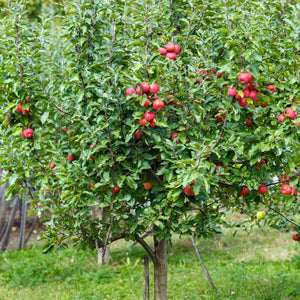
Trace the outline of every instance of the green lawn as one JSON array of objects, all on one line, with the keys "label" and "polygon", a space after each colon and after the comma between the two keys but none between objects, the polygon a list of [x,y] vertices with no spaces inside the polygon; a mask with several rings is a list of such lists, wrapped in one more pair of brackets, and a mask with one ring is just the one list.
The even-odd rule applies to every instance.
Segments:
[{"label": "green lawn", "polygon": [[[122,241],[113,247],[111,265],[107,267],[99,267],[95,264],[96,256],[95,252],[72,249],[64,251],[54,251],[48,254],[41,254],[42,249],[33,247],[29,250],[19,251],[12,250],[0,254],[0,300],[69,299],[142,299],[143,289],[143,265],[142,260],[145,253],[139,246],[128,248],[130,244]],[[261,228],[248,235],[242,232],[233,237],[229,234],[221,238],[210,240],[198,240],[198,245],[212,277],[221,295],[220,299],[281,299],[300,299],[300,244],[292,241],[290,234],[280,233]],[[170,251],[168,275],[168,299],[174,300],[181,299],[216,299],[200,265],[189,238],[183,239],[176,238]],[[153,274],[151,274],[151,284],[153,284]]]}]

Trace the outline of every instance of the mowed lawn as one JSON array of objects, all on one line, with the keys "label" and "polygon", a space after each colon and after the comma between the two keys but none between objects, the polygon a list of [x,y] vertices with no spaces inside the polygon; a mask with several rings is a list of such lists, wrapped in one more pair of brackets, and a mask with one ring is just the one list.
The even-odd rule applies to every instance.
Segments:
[{"label": "mowed lawn", "polygon": [[[169,252],[168,279],[168,299],[174,300],[179,299],[254,299],[258,300],[267,299],[300,299],[300,243],[294,242],[291,238],[291,234],[274,231],[270,231],[265,228],[258,228],[248,236],[246,232],[240,232],[234,237],[229,233],[222,237],[209,240],[199,239],[197,243],[213,280],[220,293],[220,298],[216,297],[205,276],[189,238],[185,237],[180,239],[176,237]],[[131,248],[129,242],[122,241],[113,245],[111,266],[103,267],[96,266],[96,253],[90,250],[82,250],[70,249],[62,251],[54,251],[43,255],[41,247],[33,247],[28,250],[19,251],[13,250],[0,254],[0,300],[69,299],[126,299],[130,300],[143,299],[143,258],[146,252],[138,245]],[[153,286],[153,268],[151,264],[151,289]],[[153,300],[153,290],[151,295]]]}]

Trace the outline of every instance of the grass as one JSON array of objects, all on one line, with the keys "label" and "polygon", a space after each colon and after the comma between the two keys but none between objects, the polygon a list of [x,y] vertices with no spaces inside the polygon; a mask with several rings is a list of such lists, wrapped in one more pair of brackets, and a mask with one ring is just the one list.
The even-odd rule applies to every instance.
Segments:
[{"label": "grass", "polygon": [[[96,253],[90,250],[80,250],[72,248],[62,251],[53,251],[47,254],[42,254],[41,248],[37,247],[20,251],[12,250],[0,254],[0,300],[68,299],[114,299],[118,300],[123,299],[134,300],[143,298],[143,258],[146,252],[139,246],[129,247],[129,243],[122,241],[113,246],[112,253],[112,264],[106,267],[99,267],[95,264],[96,260]],[[212,278],[220,293],[220,299],[254,299],[267,300],[300,299],[300,244],[293,242],[289,235],[261,228],[248,235],[242,231],[234,237],[230,235],[217,239],[207,240],[198,240],[198,245]],[[177,236],[169,252],[168,279],[168,298],[173,300],[182,299],[196,300],[203,299],[217,299],[214,294],[202,270],[190,240],[186,238],[180,240]],[[150,274],[151,280],[151,287],[153,287],[153,269]]]}]

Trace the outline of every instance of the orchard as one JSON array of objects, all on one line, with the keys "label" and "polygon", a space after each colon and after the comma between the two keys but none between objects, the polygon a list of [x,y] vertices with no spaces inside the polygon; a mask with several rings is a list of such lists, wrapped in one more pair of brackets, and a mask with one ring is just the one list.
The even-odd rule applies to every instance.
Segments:
[{"label": "orchard", "polygon": [[[154,264],[154,292],[156,300],[167,299],[167,263],[168,249],[173,233],[207,238],[221,234],[221,228],[228,226],[221,211],[236,211],[246,216],[254,223],[264,222],[272,227],[281,229],[291,225],[295,233],[289,237],[299,242],[300,221],[299,216],[300,201],[297,192],[300,175],[297,170],[300,164],[300,118],[298,114],[300,95],[300,66],[299,17],[300,5],[297,0],[249,1],[166,1],[91,1],[75,0],[57,4],[59,15],[43,14],[35,22],[28,21],[23,1],[9,1],[2,8],[1,31],[0,86],[1,90],[0,161],[1,167],[8,172],[3,181],[9,181],[6,197],[10,198],[25,191],[30,191],[33,212],[39,209],[47,218],[47,229],[43,234],[49,248],[71,242],[87,244],[98,251],[100,261],[107,261],[108,245],[120,239],[137,241],[145,250]],[[141,237],[148,232],[153,236],[153,246]]]}]

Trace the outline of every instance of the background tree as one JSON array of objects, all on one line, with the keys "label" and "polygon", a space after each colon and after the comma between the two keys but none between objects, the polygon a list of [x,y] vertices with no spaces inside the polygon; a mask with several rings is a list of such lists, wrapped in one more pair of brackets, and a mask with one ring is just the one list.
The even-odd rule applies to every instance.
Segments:
[{"label": "background tree", "polygon": [[[6,17],[2,20],[1,31],[1,126],[2,142],[0,160],[4,169],[10,171],[4,181],[9,179],[8,198],[32,187],[33,206],[41,200],[41,210],[48,216],[47,229],[43,234],[51,248],[54,243],[62,244],[73,238],[97,249],[103,256],[107,246],[114,241],[123,238],[135,240],[143,246],[154,263],[155,299],[167,299],[167,249],[173,233],[207,237],[221,233],[220,224],[226,225],[219,209],[237,210],[255,220],[257,211],[263,210],[268,213],[267,224],[277,228],[285,227],[289,221],[299,230],[298,221],[291,218],[300,211],[295,188],[288,193],[281,193],[281,187],[288,179],[290,187],[298,186],[298,174],[295,169],[299,163],[298,151],[299,143],[297,104],[299,100],[299,4],[295,1],[152,1],[79,1],[62,1],[63,14],[52,17],[41,15],[39,23],[29,23],[22,2],[10,1],[4,8]],[[153,232],[154,249],[141,236],[147,231]],[[154,88],[157,83],[160,90],[152,94],[146,83]],[[165,56],[159,54],[158,47],[165,48],[169,53]],[[126,90],[131,87],[141,91],[126,95]],[[180,51],[171,48],[170,41],[180,46]],[[103,212],[102,218],[95,213],[100,207]],[[153,103],[156,97],[163,101],[163,109],[160,102]],[[240,73],[252,74],[243,78],[239,77]]]}]

